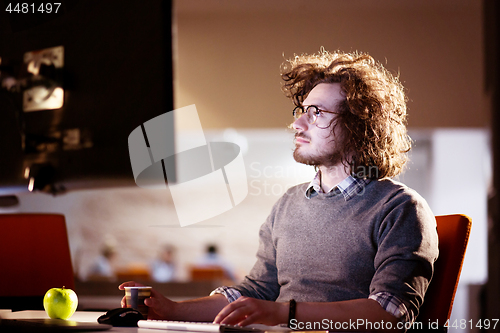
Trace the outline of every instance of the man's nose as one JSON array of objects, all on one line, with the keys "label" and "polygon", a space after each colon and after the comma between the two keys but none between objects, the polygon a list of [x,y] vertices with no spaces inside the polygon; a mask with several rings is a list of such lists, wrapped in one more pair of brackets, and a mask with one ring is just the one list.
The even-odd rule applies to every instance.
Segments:
[{"label": "man's nose", "polygon": [[308,123],[307,118],[307,114],[302,114],[299,118],[295,119],[295,120],[292,124],[293,129],[298,130],[302,130],[302,131],[307,129]]}]

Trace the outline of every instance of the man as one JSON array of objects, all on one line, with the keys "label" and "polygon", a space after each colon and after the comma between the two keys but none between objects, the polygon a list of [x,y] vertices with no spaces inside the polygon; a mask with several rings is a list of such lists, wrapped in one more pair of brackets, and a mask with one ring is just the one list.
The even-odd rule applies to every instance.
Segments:
[{"label": "man", "polygon": [[[368,55],[321,52],[317,55],[294,57],[283,72],[284,90],[296,106],[293,112],[295,120],[291,126],[295,131],[295,161],[317,167],[317,174],[311,183],[292,187],[276,204],[260,231],[260,243],[255,266],[240,285],[217,288],[209,297],[183,302],[173,302],[156,292],[146,301],[152,318],[198,321],[206,321],[243,326],[253,323],[261,323],[269,325],[286,324],[300,328],[299,323],[324,322],[341,323],[334,328],[366,330],[368,326],[351,326],[341,325],[360,319],[377,325],[381,328],[403,328],[398,323],[411,323],[417,315],[433,272],[433,264],[438,254],[435,218],[426,203],[416,192],[390,179],[400,173],[405,165],[410,144],[406,129],[406,99],[399,81]],[[130,281],[120,286],[134,285]]]}]

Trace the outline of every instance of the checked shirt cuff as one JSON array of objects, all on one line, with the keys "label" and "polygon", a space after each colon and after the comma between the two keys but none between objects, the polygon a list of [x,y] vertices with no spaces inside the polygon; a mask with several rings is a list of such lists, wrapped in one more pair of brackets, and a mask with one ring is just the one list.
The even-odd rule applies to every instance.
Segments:
[{"label": "checked shirt cuff", "polygon": [[404,322],[408,322],[413,323],[414,319],[415,320],[413,312],[408,310],[408,309],[402,300],[396,296],[388,292],[379,292],[370,296],[368,298],[376,301],[388,312]]},{"label": "checked shirt cuff", "polygon": [[231,303],[235,301],[240,297],[242,296],[240,292],[237,290],[233,288],[225,286],[223,286],[217,288],[210,293],[210,296],[217,294],[221,294],[225,296],[229,303]]}]

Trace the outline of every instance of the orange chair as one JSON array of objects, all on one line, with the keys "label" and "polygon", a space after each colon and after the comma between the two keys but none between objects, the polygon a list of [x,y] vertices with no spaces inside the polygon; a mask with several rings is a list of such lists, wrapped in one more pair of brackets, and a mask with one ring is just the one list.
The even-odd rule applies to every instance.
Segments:
[{"label": "orange chair", "polygon": [[64,287],[74,289],[74,279],[69,245],[64,215],[58,214],[5,214],[0,216],[0,231],[2,236],[0,242],[0,308],[9,308],[14,310],[29,309],[43,309],[43,297],[48,289],[55,287]]},{"label": "orange chair", "polygon": [[441,331],[447,331],[444,327],[445,323],[450,317],[453,305],[454,298],[458,284],[471,228],[472,223],[470,218],[464,215],[446,215],[444,216],[436,216],[437,226],[437,230],[439,241],[439,257],[434,266],[434,275],[428,289],[422,306],[417,321],[423,323],[424,328],[427,328],[429,321],[433,323],[437,321]]}]

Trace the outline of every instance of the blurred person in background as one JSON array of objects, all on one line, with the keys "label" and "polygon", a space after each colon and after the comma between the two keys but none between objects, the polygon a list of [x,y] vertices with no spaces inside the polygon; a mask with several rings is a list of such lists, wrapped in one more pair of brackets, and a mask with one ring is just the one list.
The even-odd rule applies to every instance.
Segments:
[{"label": "blurred person in background", "polygon": [[163,246],[158,257],[151,263],[151,277],[153,281],[158,282],[169,282],[175,280],[176,269],[175,258],[175,254],[176,250],[174,246],[168,244]]},{"label": "blurred person in background", "polygon": [[195,267],[201,267],[199,268],[208,267],[217,267],[222,269],[224,273],[224,279],[235,282],[236,278],[232,266],[223,258],[219,252],[217,245],[213,244],[208,244],[206,248],[205,254],[197,261]]},{"label": "blurred person in background", "polygon": [[116,281],[116,274],[114,266],[114,262],[117,255],[115,243],[111,241],[106,241],[101,247],[99,255],[95,258],[88,271],[86,279],[89,280],[101,280]]}]

